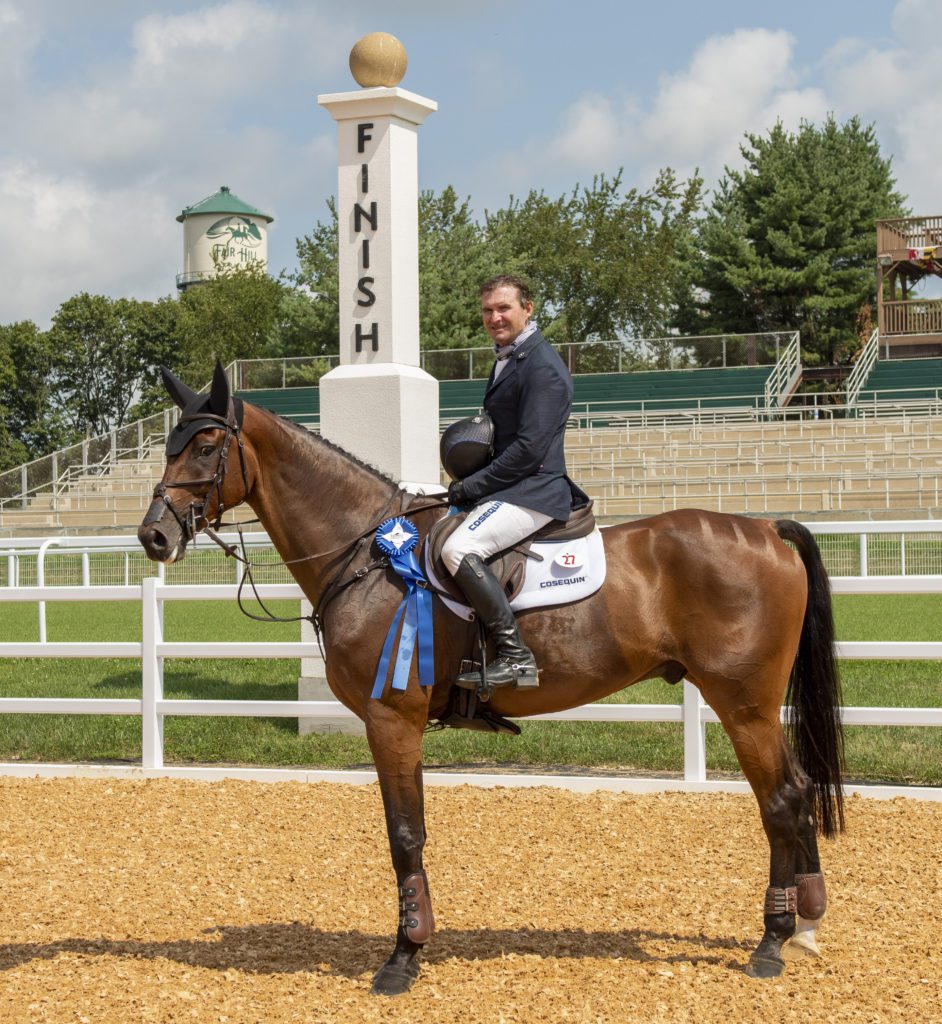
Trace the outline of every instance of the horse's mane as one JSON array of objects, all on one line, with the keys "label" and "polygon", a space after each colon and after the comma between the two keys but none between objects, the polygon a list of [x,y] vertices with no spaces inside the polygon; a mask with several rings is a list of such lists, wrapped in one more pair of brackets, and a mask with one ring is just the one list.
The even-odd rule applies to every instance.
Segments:
[{"label": "horse's mane", "polygon": [[338,445],[285,417],[267,410],[265,410],[313,449],[319,446],[324,446],[340,455],[360,468],[365,470],[377,479],[391,486],[398,486],[397,482],[374,466],[362,460],[345,449]]}]

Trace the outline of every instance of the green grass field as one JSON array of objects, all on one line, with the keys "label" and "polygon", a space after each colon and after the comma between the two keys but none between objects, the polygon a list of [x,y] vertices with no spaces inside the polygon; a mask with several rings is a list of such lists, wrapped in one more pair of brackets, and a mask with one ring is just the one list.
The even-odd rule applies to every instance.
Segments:
[{"label": "green grass field", "polygon": [[[682,770],[682,733],[680,725],[660,723],[524,723],[521,737],[488,736],[451,730],[429,734],[424,743],[428,766],[522,765],[662,772]],[[337,735],[298,737],[295,719],[175,718],[165,720],[166,763],[244,763],[260,765],[340,767],[367,766],[372,762],[365,739]],[[126,716],[0,715],[0,761],[139,761],[142,753],[140,719]],[[140,663],[129,659],[0,659],[0,697],[139,697]],[[846,731],[848,779],[942,785],[942,731],[928,727],[849,727]],[[164,690],[169,698],[240,699],[296,699],[299,662],[286,660],[193,660],[167,661]],[[909,595],[890,598],[867,596],[834,598],[840,640],[942,640],[942,596]],[[843,662],[844,703],[849,706],[942,707],[942,662]],[[297,640],[299,626],[257,623],[242,616],[234,604],[214,602],[203,605],[168,603],[164,614],[167,640]],[[47,604],[48,639],[54,641],[139,640],[140,605],[128,603],[68,604]],[[0,605],[0,641],[37,641],[37,606],[5,604]],[[680,703],[682,688],[650,680],[608,698],[624,703]],[[723,771],[739,770],[722,728],[713,724],[707,728],[708,769]],[[272,609],[278,614],[295,614],[297,606],[287,602]]]}]

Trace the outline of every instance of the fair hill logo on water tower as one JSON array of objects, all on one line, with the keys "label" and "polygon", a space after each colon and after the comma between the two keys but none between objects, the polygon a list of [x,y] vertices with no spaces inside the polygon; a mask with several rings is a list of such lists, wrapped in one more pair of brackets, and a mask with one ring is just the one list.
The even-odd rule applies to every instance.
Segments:
[{"label": "fair hill logo on water tower", "polygon": [[267,264],[267,228],[274,218],[236,196],[227,186],[223,185],[212,195],[191,206],[186,207],[176,219],[184,225],[184,271],[177,275],[177,287],[182,290],[214,278],[222,266],[237,267],[259,266],[264,269]]},{"label": "fair hill logo on water tower", "polygon": [[241,262],[246,263],[257,259],[257,255],[253,250],[259,247],[263,240],[259,227],[245,217],[237,216],[230,216],[218,220],[210,226],[206,232],[207,237],[213,242],[212,251],[215,257],[222,260],[237,259]]}]

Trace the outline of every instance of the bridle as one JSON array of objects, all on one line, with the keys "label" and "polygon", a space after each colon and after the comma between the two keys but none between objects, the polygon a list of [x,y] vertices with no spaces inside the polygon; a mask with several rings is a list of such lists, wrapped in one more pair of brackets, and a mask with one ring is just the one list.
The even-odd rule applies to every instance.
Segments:
[{"label": "bridle", "polygon": [[[213,477],[159,483],[153,492],[154,503],[159,502],[169,510],[180,527],[185,544],[195,540],[198,533],[203,532],[229,556],[242,563],[244,570],[237,597],[239,608],[247,617],[262,621],[293,622],[308,618],[314,626],[319,647],[323,650],[321,639],[321,620],[325,607],[345,589],[376,569],[383,569],[390,564],[386,556],[374,560],[354,571],[349,579],[343,580],[363,541],[372,535],[387,516],[397,496],[401,499],[407,494],[396,486],[376,521],[349,540],[330,550],[282,561],[285,566],[339,554],[340,567],[323,589],[310,616],[284,618],[274,615],[266,608],[257,591],[241,528],[242,524],[237,524],[242,552],[241,556],[236,546],[228,544],[217,534],[224,512],[246,500],[249,491],[243,439],[231,396],[225,418],[205,411],[180,418],[181,424],[198,420],[217,422],[226,432]],[[234,438],[238,446],[244,490],[241,499],[227,507],[223,500],[223,489],[227,470],[230,445]],[[172,489],[196,487],[210,484],[204,495],[191,501],[181,515],[167,492]],[[266,613],[265,617],[256,616],[242,605],[242,590],[248,579],[257,602]],[[437,499],[415,506],[410,503],[409,512],[416,512],[447,507],[447,502]],[[215,493],[217,497],[216,517],[212,525],[207,522],[204,513],[211,497]],[[158,521],[163,514],[161,507],[151,507],[142,524],[146,526]]]},{"label": "bridle", "polygon": [[[213,476],[204,478],[158,483],[153,493],[154,502],[161,502],[171,513],[181,529],[185,545],[193,541],[201,529],[210,529],[204,514],[206,508],[215,492],[217,503],[216,515],[212,527],[213,532],[219,529],[222,517],[228,507],[235,507],[247,498],[249,490],[243,440],[235,414],[234,403],[230,396],[226,418],[206,411],[180,418],[179,423],[184,424],[191,421],[215,421],[226,431]],[[229,449],[234,438],[237,443],[244,489],[242,497],[231,506],[226,506],[223,499],[223,489],[228,465]],[[168,493],[171,489],[185,489],[206,485],[211,485],[202,497],[193,499],[181,514]],[[147,526],[157,521],[164,513],[152,507],[141,525]],[[201,520],[205,526],[198,526]]]}]

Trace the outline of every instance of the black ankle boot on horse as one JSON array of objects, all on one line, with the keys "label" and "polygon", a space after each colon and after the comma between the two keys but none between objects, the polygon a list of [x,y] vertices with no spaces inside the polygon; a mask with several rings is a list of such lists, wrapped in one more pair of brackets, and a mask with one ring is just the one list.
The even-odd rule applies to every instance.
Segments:
[{"label": "black ankle boot on horse", "polygon": [[496,648],[496,656],[483,670],[464,673],[457,677],[456,682],[461,687],[478,690],[482,694],[489,694],[492,689],[513,684],[517,689],[538,687],[539,672],[533,652],[522,643],[515,616],[503,587],[479,556],[470,553],[462,561],[454,575],[454,579],[475,611]]}]

